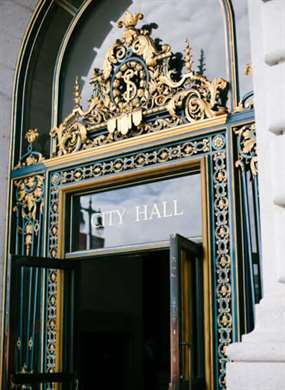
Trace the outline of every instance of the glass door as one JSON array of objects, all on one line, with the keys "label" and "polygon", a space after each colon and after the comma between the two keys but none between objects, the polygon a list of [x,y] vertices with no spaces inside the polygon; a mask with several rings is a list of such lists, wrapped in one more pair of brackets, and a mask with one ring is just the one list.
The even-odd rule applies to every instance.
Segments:
[{"label": "glass door", "polygon": [[203,297],[202,262],[202,246],[179,235],[172,235],[170,239],[170,332],[171,354],[171,375],[170,390],[199,389],[205,389],[204,370],[204,352]]},{"label": "glass door", "polygon": [[[11,261],[12,266],[11,273],[11,279],[13,283],[10,300],[9,381],[10,388],[20,388],[42,390],[56,389],[59,384],[61,389],[74,389],[76,381],[74,355],[74,344],[75,296],[74,292],[77,276],[77,264],[71,261],[34,257],[12,256]],[[60,352],[57,363],[58,370],[49,370],[49,361],[55,358],[55,344]],[[54,302],[59,299],[56,313]]]}]

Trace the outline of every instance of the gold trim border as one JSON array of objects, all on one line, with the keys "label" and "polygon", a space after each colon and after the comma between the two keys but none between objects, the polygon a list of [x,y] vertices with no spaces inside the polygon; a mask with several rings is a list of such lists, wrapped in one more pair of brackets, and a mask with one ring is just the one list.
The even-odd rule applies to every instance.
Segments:
[{"label": "gold trim border", "polygon": [[81,162],[99,157],[108,154],[119,151],[125,151],[125,149],[146,144],[165,140],[171,137],[187,136],[190,133],[199,130],[226,124],[228,116],[228,113],[214,118],[198,121],[191,124],[187,124],[162,130],[152,133],[142,135],[119,141],[89,149],[48,159],[43,161],[44,165],[49,169],[56,168],[76,163],[80,161]]}]

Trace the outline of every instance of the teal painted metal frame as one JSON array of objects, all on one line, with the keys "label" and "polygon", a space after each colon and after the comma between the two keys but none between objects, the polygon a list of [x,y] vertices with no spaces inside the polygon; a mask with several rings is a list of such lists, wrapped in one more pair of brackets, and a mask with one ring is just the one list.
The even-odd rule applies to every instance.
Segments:
[{"label": "teal painted metal frame", "polygon": [[[117,173],[127,172],[131,169],[139,169],[143,167],[129,168],[136,156],[140,155],[144,156],[148,166],[166,165],[171,161],[180,160],[184,158],[195,159],[200,156],[208,156],[209,173],[210,203],[210,211],[212,223],[211,230],[212,255],[213,261],[212,265],[213,291],[217,291],[218,287],[224,283],[229,285],[222,302],[218,303],[217,294],[213,299],[213,326],[216,343],[214,348],[216,367],[216,389],[225,387],[225,372],[226,356],[221,345],[226,346],[231,342],[238,340],[238,306],[232,303],[232,298],[236,301],[236,292],[234,256],[234,238],[231,232],[232,218],[233,211],[231,202],[227,201],[227,210],[226,221],[229,241],[225,244],[217,244],[216,229],[216,215],[222,215],[224,211],[215,210],[215,197],[220,190],[222,197],[231,191],[229,184],[232,175],[229,168],[232,164],[228,161],[228,157],[233,152],[227,153],[228,140],[231,136],[229,127],[228,130],[205,134],[177,142],[168,143],[158,146],[139,150],[103,160],[97,160],[87,163],[52,171],[49,175],[49,208],[50,212],[48,217],[49,229],[47,253],[51,256],[58,256],[57,242],[58,238],[52,231],[57,231],[58,221],[58,215],[52,210],[58,210],[58,198],[59,192],[62,187],[75,182],[78,183],[96,177],[93,172],[95,167],[102,165],[102,172],[96,176],[116,175],[116,170],[112,161],[122,160],[123,166]],[[226,280],[228,275],[221,276],[222,271],[217,269],[216,263],[220,255],[219,251],[229,252],[232,257],[232,266],[228,262],[229,270],[229,284]],[[226,302],[227,307],[224,314],[229,317],[229,327],[223,328],[217,322],[223,306]],[[183,155],[182,150],[187,143],[197,143],[198,147],[197,152],[191,156]],[[214,175],[221,172],[225,173],[224,178],[226,183],[215,183]],[[169,161],[159,162],[159,152],[168,150]],[[80,178],[76,180],[75,172],[88,172],[85,178],[83,173]],[[219,137],[222,141],[221,147],[215,147],[215,141]],[[208,145],[208,150],[204,145]],[[221,338],[222,343],[218,343]],[[231,198],[235,195],[231,194]]]}]

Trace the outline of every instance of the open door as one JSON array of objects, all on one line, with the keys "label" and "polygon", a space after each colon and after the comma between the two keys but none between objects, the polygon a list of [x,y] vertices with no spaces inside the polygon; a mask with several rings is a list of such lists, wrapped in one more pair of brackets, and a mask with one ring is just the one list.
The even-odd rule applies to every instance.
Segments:
[{"label": "open door", "polygon": [[[13,281],[10,299],[9,356],[8,388],[15,389],[20,388],[40,390],[58,389],[74,389],[76,382],[74,355],[74,342],[75,296],[74,292],[77,275],[77,266],[74,262],[55,259],[18,256],[11,256],[11,280]],[[56,310],[53,304],[61,295],[60,302],[57,301]],[[56,288],[61,288],[62,294],[57,294]],[[57,346],[57,357],[55,353],[55,342]],[[55,362],[57,369],[52,368]],[[57,318],[61,318],[60,323]]]},{"label": "open door", "polygon": [[202,246],[179,235],[173,235],[170,239],[170,314],[171,368],[171,380],[169,390],[199,390],[205,389],[204,370],[204,342],[203,307],[203,289],[202,266]]}]

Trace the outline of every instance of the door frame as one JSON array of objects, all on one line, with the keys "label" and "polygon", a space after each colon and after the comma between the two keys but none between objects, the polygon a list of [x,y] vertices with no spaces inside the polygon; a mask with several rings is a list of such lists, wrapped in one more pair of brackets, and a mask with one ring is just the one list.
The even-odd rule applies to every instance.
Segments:
[{"label": "door frame", "polygon": [[[58,230],[58,257],[66,261],[72,258],[74,260],[79,257],[102,256],[104,251],[106,255],[119,250],[115,248],[100,250],[85,251],[85,255],[81,252],[65,253],[65,217],[67,200],[67,196],[79,191],[89,190],[102,190],[108,188],[108,190],[122,185],[126,186],[134,183],[152,179],[158,179],[177,176],[182,173],[192,172],[196,171],[200,173],[201,181],[202,230],[203,266],[203,277],[204,317],[205,361],[205,368],[206,390],[214,390],[214,361],[213,328],[212,330],[213,316],[212,309],[213,305],[212,301],[211,264],[210,232],[209,195],[209,188],[207,156],[206,156],[195,159],[190,159],[168,163],[158,166],[139,169],[89,180],[79,183],[63,185],[59,190],[59,198],[58,209],[59,213]],[[62,286],[59,279],[58,290],[58,297],[59,307],[61,307]],[[62,309],[59,313],[59,324],[62,324]],[[132,251],[130,247],[121,247],[120,250]],[[61,357],[58,355],[57,365],[60,366]],[[156,248],[162,249],[165,245],[166,241],[159,243],[164,245]],[[59,340],[58,347],[59,355],[61,342]],[[138,250],[138,247],[132,246],[134,251]],[[155,245],[154,242],[149,245]]]},{"label": "door frame", "polygon": [[[200,298],[203,297],[203,271],[202,267],[203,255],[203,250],[201,244],[196,243],[179,234],[170,234],[170,249],[169,253],[170,271],[170,332],[171,354],[171,375],[170,390],[181,390],[187,388],[204,388],[205,378],[205,364],[204,357],[205,347],[204,343],[203,330],[201,331],[200,325],[204,323],[204,312],[200,313]],[[196,364],[194,364],[194,355],[196,359]],[[192,322],[194,318],[196,322]]]}]

